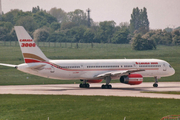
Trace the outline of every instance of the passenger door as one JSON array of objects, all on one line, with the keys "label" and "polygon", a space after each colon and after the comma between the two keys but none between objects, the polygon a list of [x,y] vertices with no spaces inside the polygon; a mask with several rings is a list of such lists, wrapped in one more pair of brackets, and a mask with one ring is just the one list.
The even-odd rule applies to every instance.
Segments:
[{"label": "passenger door", "polygon": [[163,63],[163,71],[166,71],[167,70],[166,65],[167,64]]}]

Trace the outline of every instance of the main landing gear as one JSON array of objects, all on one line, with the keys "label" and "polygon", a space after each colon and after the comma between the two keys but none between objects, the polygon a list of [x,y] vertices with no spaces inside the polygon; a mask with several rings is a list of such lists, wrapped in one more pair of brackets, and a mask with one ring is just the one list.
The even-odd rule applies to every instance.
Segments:
[{"label": "main landing gear", "polygon": [[84,82],[80,84],[79,87],[82,88],[89,88],[90,86],[87,82],[86,84],[87,80],[79,80]]},{"label": "main landing gear", "polygon": [[[111,89],[113,87],[109,84],[111,80],[111,78],[112,77],[108,76],[106,77],[105,78],[106,82],[105,86],[104,84],[100,87],[103,89]],[[90,86],[87,82],[87,80],[79,80],[84,82],[80,84],[79,87],[82,88],[89,88]]]},{"label": "main landing gear", "polygon": [[111,89],[112,87],[113,86],[109,85],[105,84],[107,85],[102,85],[101,88],[104,89]]},{"label": "main landing gear", "polygon": [[154,82],[153,87],[158,87],[158,83],[157,85],[158,81],[157,77],[153,77],[155,78],[155,84]]},{"label": "main landing gear", "polygon": [[111,89],[113,87],[109,84],[111,80],[111,78],[112,77],[108,76],[104,79],[106,80],[106,84],[104,86],[104,84],[100,87],[103,89]]}]

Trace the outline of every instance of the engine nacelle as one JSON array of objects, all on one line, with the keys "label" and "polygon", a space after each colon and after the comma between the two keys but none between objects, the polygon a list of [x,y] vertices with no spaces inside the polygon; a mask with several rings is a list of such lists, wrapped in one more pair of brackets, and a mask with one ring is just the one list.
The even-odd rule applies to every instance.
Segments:
[{"label": "engine nacelle", "polygon": [[87,80],[88,83],[99,83],[103,81],[104,80]]},{"label": "engine nacelle", "polygon": [[143,81],[143,76],[140,74],[131,74],[127,76],[121,76],[120,78],[120,82],[123,83],[133,85],[137,85],[142,83]]}]

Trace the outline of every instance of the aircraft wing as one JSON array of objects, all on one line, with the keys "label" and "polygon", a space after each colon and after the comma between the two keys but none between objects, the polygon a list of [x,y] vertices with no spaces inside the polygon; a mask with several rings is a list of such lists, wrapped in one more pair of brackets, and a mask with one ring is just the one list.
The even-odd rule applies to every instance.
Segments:
[{"label": "aircraft wing", "polygon": [[0,65],[9,67],[13,67],[16,68],[18,66],[16,65],[8,64],[0,63]]},{"label": "aircraft wing", "polygon": [[143,69],[132,69],[128,70],[116,71],[112,71],[100,74],[95,76],[95,77],[99,78],[103,78],[109,76],[113,76],[111,77],[115,76],[119,76],[128,75],[131,73],[143,71],[146,71]]}]

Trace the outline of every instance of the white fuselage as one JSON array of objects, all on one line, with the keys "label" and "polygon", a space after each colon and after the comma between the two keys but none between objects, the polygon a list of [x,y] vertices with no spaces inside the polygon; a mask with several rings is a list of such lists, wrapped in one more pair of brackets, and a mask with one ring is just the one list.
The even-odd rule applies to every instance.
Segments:
[{"label": "white fuselage", "polygon": [[[17,66],[18,70],[28,73],[44,77],[56,79],[71,80],[75,80],[80,79],[87,80],[96,79],[96,75],[107,72],[111,71],[120,71],[136,69],[144,69],[145,71],[136,72],[144,77],[164,77],[173,75],[176,71],[171,67],[169,63],[163,60],[155,59],[110,59],[102,60],[104,59],[100,59],[98,60],[49,60],[49,62],[26,63],[24,63]],[[39,69],[31,69],[31,67],[43,64],[42,65],[44,66]],[[119,79],[120,76],[113,76],[112,79]]]}]

